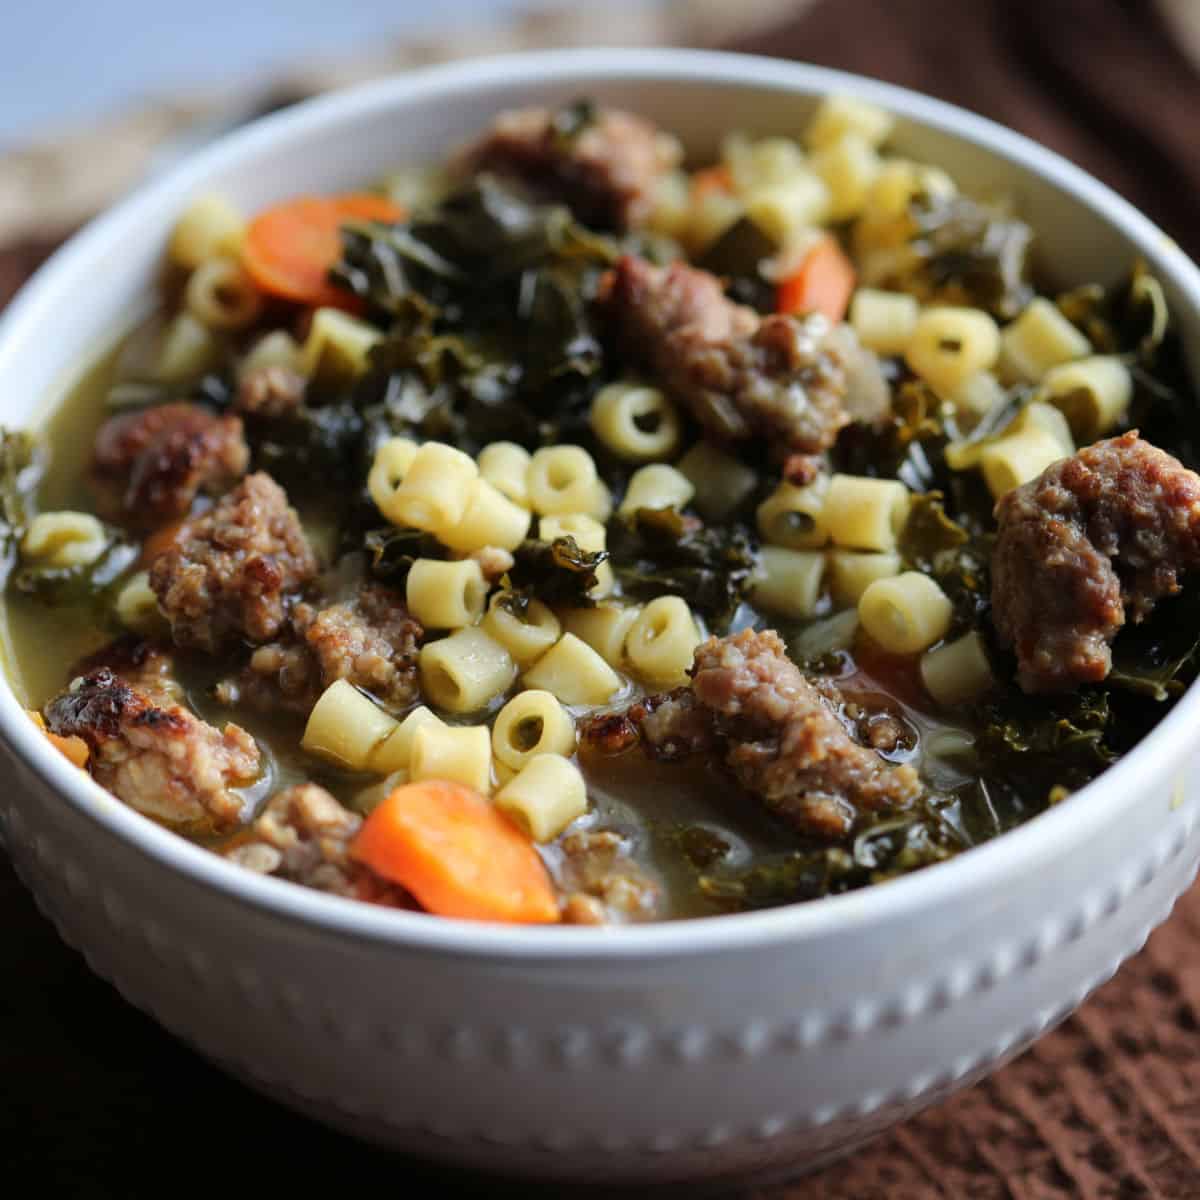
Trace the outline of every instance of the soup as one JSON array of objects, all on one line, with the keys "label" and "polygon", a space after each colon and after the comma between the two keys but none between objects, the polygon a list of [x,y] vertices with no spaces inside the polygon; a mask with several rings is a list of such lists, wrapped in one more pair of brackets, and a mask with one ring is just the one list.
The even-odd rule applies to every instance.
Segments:
[{"label": "soup", "polygon": [[54,744],[121,801],[247,869],[366,902],[470,919],[601,924],[715,914],[818,898],[893,878],[968,850],[1064,800],[1136,743],[1194,676],[1200,523],[1194,406],[1158,282],[1136,263],[1125,286],[1049,294],[1033,268],[1034,233],[1002,197],[975,197],[938,167],[888,153],[889,114],[845,97],[828,97],[799,140],[730,134],[717,164],[685,164],[677,141],[638,116],[588,105],[506,113],[445,163],[395,170],[369,192],[292,199],[248,218],[219,196],[198,197],[176,226],[152,313],[87,371],[42,432],[3,438],[7,648],[13,683]]}]

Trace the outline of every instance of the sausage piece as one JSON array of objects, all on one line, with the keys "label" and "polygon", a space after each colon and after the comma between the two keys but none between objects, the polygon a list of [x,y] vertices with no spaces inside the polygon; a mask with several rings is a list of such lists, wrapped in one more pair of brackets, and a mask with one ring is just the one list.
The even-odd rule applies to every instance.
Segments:
[{"label": "sausage piece", "polygon": [[321,607],[311,603],[297,604],[291,616],[291,637],[257,648],[241,675],[218,686],[218,696],[227,703],[243,702],[259,709],[283,708],[302,713],[308,713],[325,687],[342,678],[375,696],[385,707],[398,711],[408,707],[419,698],[417,656],[424,629],[409,614],[401,595],[381,584],[364,583],[350,600]]},{"label": "sausage piece", "polygon": [[89,746],[89,769],[98,783],[134,809],[172,825],[207,826],[219,831],[235,827],[241,819],[243,798],[233,789],[253,783],[260,771],[260,751],[247,732],[232,723],[217,731],[153,685],[136,687],[105,666],[79,678],[45,707],[47,729],[61,737],[80,736]]},{"label": "sausage piece", "polygon": [[1048,468],[1041,476],[1003,496],[995,510],[999,528],[992,559],[992,615],[1002,642],[1016,650],[1020,686],[1029,693],[1061,691],[1105,679],[1111,668],[1111,642],[1127,620],[1141,622],[1160,598],[1179,591],[1179,574],[1200,564],[1200,478],[1169,455],[1131,433],[1097,443]]},{"label": "sausage piece", "polygon": [[751,309],[728,300],[716,275],[677,262],[661,269],[635,256],[624,256],[601,282],[598,300],[614,340],[624,354],[653,373],[661,384],[717,440],[767,439],[782,452],[816,453],[831,446],[849,419],[845,405],[847,386],[845,365],[825,319],[819,315],[804,319],[778,314],[762,317]]},{"label": "sausage piece", "polygon": [[187,514],[197,494],[222,495],[246,473],[250,456],[239,417],[217,415],[202,406],[183,402],[167,404],[109,418],[97,432],[89,476],[99,513],[107,519],[137,530],[150,530]]},{"label": "sausage piece", "polygon": [[[888,764],[879,754],[854,740],[837,716],[840,694],[830,681],[812,682],[787,656],[783,642],[775,632],[746,630],[724,638],[711,638],[696,650],[690,688],[639,703],[625,715],[649,752],[672,759],[683,753],[709,752],[732,773],[745,790],[801,833],[835,839],[850,832],[859,813],[910,806],[923,790],[913,767]],[[583,728],[583,737],[603,749],[623,749],[631,742],[610,742],[613,718],[604,715]]]},{"label": "sausage piece", "polygon": [[333,894],[398,907],[416,907],[406,893],[351,858],[348,847],[362,825],[362,818],[342,806],[328,791],[310,782],[283,789],[272,796],[243,839],[226,851],[226,857],[251,871],[271,875]]},{"label": "sausage piece", "polygon": [[502,112],[482,136],[462,152],[460,163],[471,172],[489,172],[517,179],[538,197],[567,204],[582,222],[605,229],[624,230],[643,223],[652,209],[656,188],[663,175],[677,164],[681,156],[678,144],[645,119],[622,111],[603,108],[568,129],[561,114],[540,107]]},{"label": "sausage piece", "polygon": [[262,472],[249,476],[210,511],[188,523],[178,542],[155,558],[150,568],[150,582],[178,645],[213,653],[242,639],[258,643],[277,637],[301,588],[316,576],[318,563],[283,489]]}]

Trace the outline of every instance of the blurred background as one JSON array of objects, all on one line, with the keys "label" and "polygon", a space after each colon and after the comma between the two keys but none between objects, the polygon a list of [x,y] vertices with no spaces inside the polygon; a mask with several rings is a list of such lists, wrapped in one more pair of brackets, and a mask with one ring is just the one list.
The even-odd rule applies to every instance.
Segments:
[{"label": "blurred background", "polygon": [[537,46],[602,44],[724,46],[844,67],[921,89],[998,119],[1058,149],[1117,187],[1196,254],[1200,252],[1200,215],[1192,198],[1200,188],[1192,114],[1200,107],[1200,0],[600,0],[338,0],[206,0],[203,5],[164,5],[147,0],[58,0],[51,23],[39,5],[5,5],[5,36],[0,47],[0,304],[38,260],[66,234],[142,180],[198,145],[256,114],[330,88],[442,60]]}]

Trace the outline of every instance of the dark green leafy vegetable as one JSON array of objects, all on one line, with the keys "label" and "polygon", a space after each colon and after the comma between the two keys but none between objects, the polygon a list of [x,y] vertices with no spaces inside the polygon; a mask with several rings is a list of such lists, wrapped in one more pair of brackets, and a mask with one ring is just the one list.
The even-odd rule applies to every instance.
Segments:
[{"label": "dark green leafy vegetable", "polygon": [[28,519],[28,498],[37,481],[38,469],[33,440],[29,434],[0,428],[0,523],[0,534],[7,550],[12,550],[22,534]]},{"label": "dark green leafy vegetable", "polygon": [[433,536],[419,531],[389,526],[367,530],[363,538],[363,546],[367,556],[367,568],[372,577],[397,587],[405,580],[412,565],[419,558],[439,558],[444,556],[444,550]]},{"label": "dark green leafy vegetable", "polygon": [[591,607],[596,602],[587,594],[597,583],[597,568],[610,557],[607,551],[589,552],[580,548],[573,537],[568,535],[549,541],[526,539],[514,553],[514,567],[507,573],[511,590],[552,606]]},{"label": "dark green leafy vegetable", "polygon": [[87,607],[98,625],[105,626],[111,623],[108,614],[117,590],[138,558],[139,549],[118,531],[107,529],[108,541],[103,552],[93,563],[64,567],[33,563],[18,565],[12,572],[11,585],[20,594],[37,598],[40,603],[51,606]]},{"label": "dark green leafy vegetable", "polygon": [[598,111],[594,102],[587,98],[580,98],[557,109],[553,114],[551,120],[551,128],[556,139],[563,148],[569,149],[579,136],[596,122]]},{"label": "dark green leafy vegetable", "polygon": [[469,451],[499,437],[534,445],[554,440],[579,440],[603,358],[589,305],[600,274],[616,257],[616,243],[581,226],[564,206],[537,204],[485,175],[445,200],[433,214],[404,226],[360,224],[345,229],[343,257],[332,278],[368,301],[376,315],[390,325],[386,339],[372,352],[370,368],[348,401],[370,427],[451,441]]},{"label": "dark green leafy vegetable", "polygon": [[918,812],[881,818],[860,831],[849,848],[838,846],[801,849],[763,858],[750,867],[734,871],[710,871],[699,875],[698,886],[703,894],[721,906],[736,909],[757,909],[836,894],[944,860],[965,847],[953,825],[943,819],[931,804],[923,804]]},{"label": "dark green leafy vegetable", "polygon": [[914,230],[908,246],[913,258],[899,282],[925,301],[969,304],[985,309],[1001,320],[1012,320],[1034,295],[1027,277],[1029,252],[1033,235],[1029,225],[964,195],[938,196],[923,195],[914,202],[909,214]]},{"label": "dark green leafy vegetable", "polygon": [[686,598],[692,608],[704,614],[717,632],[726,630],[749,588],[751,575],[757,563],[757,545],[746,529],[737,523],[719,526],[707,526],[675,509],[641,509],[631,518],[612,522],[608,539],[614,571],[625,594],[648,599],[665,593]]},{"label": "dark green leafy vegetable", "polygon": [[764,279],[759,270],[760,263],[776,254],[779,249],[778,244],[771,238],[751,219],[743,217],[718,237],[704,253],[697,265],[727,279],[732,298],[762,311],[770,311],[774,306],[774,286]]},{"label": "dark green leafy vegetable", "polygon": [[1112,687],[1126,690],[1160,703],[1181,693],[1200,668],[1200,598],[1192,588],[1178,597],[1161,601],[1149,618],[1141,624],[1128,626],[1120,632],[1113,645],[1113,667],[1107,681]]}]

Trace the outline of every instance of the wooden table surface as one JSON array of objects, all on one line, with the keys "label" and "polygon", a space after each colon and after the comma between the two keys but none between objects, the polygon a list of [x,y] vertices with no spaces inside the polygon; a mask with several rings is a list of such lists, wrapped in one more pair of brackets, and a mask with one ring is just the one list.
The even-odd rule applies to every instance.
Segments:
[{"label": "wooden table surface", "polygon": [[[529,1186],[459,1177],[363,1148],[260,1099],[202,1061],[125,1003],[56,938],[0,854],[3,972],[0,984],[0,1156],[7,1180],[37,1180],[37,1196],[134,1199],[233,1187],[266,1178],[276,1196],[340,1191],[425,1197],[451,1194],[528,1196]],[[994,1077],[906,1123],[842,1164],[795,1183],[739,1193],[740,1200],[1067,1200],[1197,1200],[1200,1189],[1200,886],[1184,896],[1171,920],[1075,1016]],[[1119,0],[825,0],[772,39],[748,48],[847,67],[921,88],[990,114],[1062,150],[1119,187],[1195,254],[1200,246],[1200,155],[1194,154],[1200,79],[1139,5]],[[50,247],[30,244],[0,252],[0,304]],[[34,1195],[27,1185],[6,1195]]]}]

